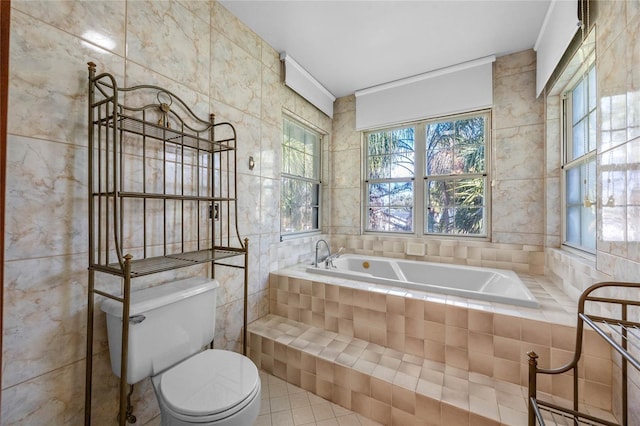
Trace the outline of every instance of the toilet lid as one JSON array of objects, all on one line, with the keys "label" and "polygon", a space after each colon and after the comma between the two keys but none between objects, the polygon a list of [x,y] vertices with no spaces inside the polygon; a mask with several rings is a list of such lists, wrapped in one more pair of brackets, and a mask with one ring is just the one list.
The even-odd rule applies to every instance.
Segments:
[{"label": "toilet lid", "polygon": [[258,370],[251,360],[244,356],[235,352],[219,350],[206,350],[184,361],[163,374],[160,381],[160,390],[165,401],[174,411],[191,416],[202,416],[226,411],[241,403],[250,396],[259,384]]}]

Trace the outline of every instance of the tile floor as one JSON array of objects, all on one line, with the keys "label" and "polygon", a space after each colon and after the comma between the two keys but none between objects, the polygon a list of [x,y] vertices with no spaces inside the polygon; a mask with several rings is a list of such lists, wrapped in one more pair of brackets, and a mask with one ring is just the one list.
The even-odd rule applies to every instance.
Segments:
[{"label": "tile floor", "polygon": [[317,396],[303,389],[288,383],[261,370],[260,375],[262,383],[262,402],[260,414],[254,426],[379,426],[380,424]]}]

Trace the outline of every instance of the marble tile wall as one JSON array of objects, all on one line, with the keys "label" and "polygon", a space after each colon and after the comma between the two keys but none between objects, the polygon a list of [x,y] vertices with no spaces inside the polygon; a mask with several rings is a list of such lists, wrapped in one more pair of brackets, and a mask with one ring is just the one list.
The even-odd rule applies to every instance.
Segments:
[{"label": "marble tile wall", "polygon": [[[609,280],[640,282],[640,255],[637,229],[638,189],[640,185],[637,171],[640,160],[640,71],[636,65],[640,60],[640,2],[636,0],[623,1],[597,1],[597,16],[595,24],[596,71],[598,104],[597,121],[597,168],[598,172],[596,221],[597,231],[597,250],[594,258],[586,259],[558,249],[561,239],[560,218],[560,207],[557,203],[560,185],[560,120],[559,97],[556,91],[546,98],[546,195],[547,215],[545,264],[548,276],[569,294],[577,294],[595,282]],[[640,378],[632,372],[629,390],[631,406],[640,402]],[[637,411],[632,409],[630,423],[640,423]],[[619,401],[619,386],[614,386],[614,400]],[[614,404],[614,409],[619,417],[619,404]],[[619,381],[619,368],[613,374]],[[624,293],[611,296],[624,297]]]},{"label": "marble tile wall", "polygon": [[[268,314],[268,275],[278,256],[272,246],[279,244],[279,195],[281,123],[283,108],[326,132],[330,141],[331,120],[281,83],[279,54],[216,2],[188,1],[99,1],[85,2],[13,0],[12,5],[8,130],[6,248],[5,257],[2,408],[0,424],[81,424],[83,412],[87,269],[87,61],[96,62],[98,71],[112,72],[120,85],[153,84],[169,88],[192,105],[195,112],[204,117],[214,111],[217,121],[230,121],[237,127],[238,139],[239,226],[241,235],[250,239],[250,265],[249,316],[251,320]],[[216,276],[223,284],[218,301],[216,347],[239,348],[242,302],[241,277],[237,270],[219,269]],[[93,423],[108,424],[115,422],[117,381],[110,370],[103,315],[97,311]],[[158,413],[154,395],[148,383],[144,381],[134,392],[135,413],[141,425]],[[178,278],[207,273],[200,266],[135,281],[139,288]],[[246,163],[250,155],[256,159],[255,170],[249,170]],[[99,279],[116,290],[120,283],[106,278]]]},{"label": "marble tile wall", "polygon": [[494,88],[492,165],[493,169],[492,184],[492,241],[499,243],[515,243],[543,246],[545,216],[542,204],[544,197],[544,182],[543,178],[544,162],[544,103],[542,97],[536,99],[535,90],[535,53],[532,49],[498,58],[494,65]]}]

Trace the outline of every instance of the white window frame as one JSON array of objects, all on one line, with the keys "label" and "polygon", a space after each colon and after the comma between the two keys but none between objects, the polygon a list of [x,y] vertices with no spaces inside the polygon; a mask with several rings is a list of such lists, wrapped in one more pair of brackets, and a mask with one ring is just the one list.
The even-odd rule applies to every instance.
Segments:
[{"label": "white window frame", "polygon": [[[313,168],[317,172],[315,176],[304,176],[290,173],[284,170],[286,166],[284,153],[282,153],[281,175],[280,210],[280,236],[281,240],[298,236],[320,233],[322,220],[322,158],[323,142],[325,134],[318,129],[298,118],[284,113],[283,118],[282,139],[280,144],[282,152],[284,150],[286,125],[287,122],[299,127],[305,132],[313,134],[317,137],[317,146],[313,158],[314,164]],[[283,230],[284,212],[283,197],[285,193],[284,188],[285,181],[286,179],[298,182],[310,184],[317,188],[317,203],[313,204],[312,200],[306,200],[306,204],[312,209],[316,211],[315,218],[315,222],[310,229]]]},{"label": "white window frame", "polygon": [[[562,91],[561,96],[562,101],[561,120],[563,130],[562,135],[561,193],[562,197],[562,234],[561,238],[563,247],[567,248],[577,253],[590,256],[595,255],[597,241],[596,216],[597,196],[597,132],[593,134],[593,148],[589,150],[589,139],[587,139],[585,153],[573,159],[573,92],[583,80],[589,80],[589,75],[591,71],[595,72],[595,56],[593,53],[579,69]],[[582,222],[583,216],[582,211],[580,217],[580,242],[576,243],[568,240],[569,220],[569,207],[567,190],[568,172],[587,165],[587,170],[590,163],[596,165],[591,173],[587,171],[585,178],[580,184],[580,197],[583,209],[593,209],[594,225],[592,237],[593,241],[592,247],[581,243],[585,241],[583,232],[584,226]],[[597,115],[598,104],[597,96],[592,110],[588,107],[588,100],[586,114],[579,120],[589,120],[590,114],[595,119]],[[590,138],[589,131],[589,122],[587,121],[586,138]],[[587,85],[588,89],[596,91],[596,87]],[[590,93],[585,93],[584,98],[588,99]],[[571,207],[577,207],[572,203]],[[591,186],[590,181],[594,182]]]},{"label": "white window frame", "polygon": [[[422,120],[401,125],[363,131],[363,159],[362,212],[362,231],[367,234],[386,234],[427,237],[474,239],[488,240],[490,236],[491,225],[490,220],[491,214],[491,180],[489,175],[491,168],[491,109],[482,110]],[[369,183],[407,181],[408,178],[369,179],[369,159],[367,138],[369,134],[405,128],[414,127],[414,177],[410,179],[413,184],[413,219],[412,230],[407,232],[397,231],[369,230]],[[485,143],[484,173],[440,175],[426,176],[426,135],[425,129],[428,124],[446,121],[454,121],[463,120],[470,117],[485,117],[484,137]],[[425,203],[428,180],[457,180],[467,178],[479,177],[480,175],[484,180],[483,234],[463,234],[426,232],[426,219],[428,207]]]}]

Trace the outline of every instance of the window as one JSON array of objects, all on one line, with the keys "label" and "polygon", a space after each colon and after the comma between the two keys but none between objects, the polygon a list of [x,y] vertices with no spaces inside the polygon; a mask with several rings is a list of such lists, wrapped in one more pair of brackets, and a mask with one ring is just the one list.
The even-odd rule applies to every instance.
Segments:
[{"label": "window", "polygon": [[489,112],[484,112],[419,122],[409,126],[365,133],[366,153],[366,190],[366,231],[412,233],[419,229],[424,234],[482,236],[487,236],[487,186],[486,159]]},{"label": "window", "polygon": [[564,244],[595,254],[596,236],[596,82],[595,68],[593,65],[565,95],[563,104],[564,116],[564,159],[563,163],[565,220],[564,225]]},{"label": "window", "polygon": [[281,234],[283,235],[315,231],[319,230],[320,192],[320,172],[321,134],[291,119],[285,118],[283,124],[281,190]]},{"label": "window", "polygon": [[416,130],[412,127],[381,131],[367,134],[367,154],[368,176],[367,180],[368,204],[368,223],[366,229],[372,231],[413,232],[413,221],[415,152],[414,135]]}]

